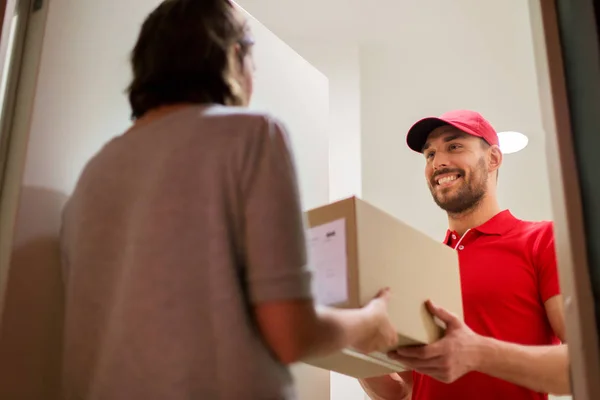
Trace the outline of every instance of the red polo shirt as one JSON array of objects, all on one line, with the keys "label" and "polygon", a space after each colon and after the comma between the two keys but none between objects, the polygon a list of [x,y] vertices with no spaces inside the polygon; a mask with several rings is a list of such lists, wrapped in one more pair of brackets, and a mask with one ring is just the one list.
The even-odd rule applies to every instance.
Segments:
[{"label": "red polo shirt", "polygon": [[[449,230],[444,243],[458,250],[465,322],[475,333],[505,341],[527,345],[546,345],[559,343],[548,320],[544,306],[545,301],[559,293],[559,286],[554,245],[552,222],[530,222],[517,219],[508,211],[503,211],[481,226],[467,231],[462,237]],[[545,400],[547,396],[477,372],[472,372],[451,384],[445,384],[427,376],[414,373],[413,400]]]}]

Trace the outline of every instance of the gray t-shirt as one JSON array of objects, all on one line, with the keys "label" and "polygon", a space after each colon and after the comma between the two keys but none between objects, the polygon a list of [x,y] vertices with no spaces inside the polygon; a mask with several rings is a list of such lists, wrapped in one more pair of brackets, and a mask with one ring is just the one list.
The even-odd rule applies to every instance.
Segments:
[{"label": "gray t-shirt", "polygon": [[111,140],[86,166],[64,212],[62,239],[66,293],[66,315],[63,382],[66,400],[208,400],[295,399],[295,393],[288,368],[278,362],[264,342],[252,315],[252,305],[263,302],[291,299],[311,299],[310,274],[306,261],[303,225],[295,168],[284,127],[272,117],[243,109],[219,106],[187,106]]}]

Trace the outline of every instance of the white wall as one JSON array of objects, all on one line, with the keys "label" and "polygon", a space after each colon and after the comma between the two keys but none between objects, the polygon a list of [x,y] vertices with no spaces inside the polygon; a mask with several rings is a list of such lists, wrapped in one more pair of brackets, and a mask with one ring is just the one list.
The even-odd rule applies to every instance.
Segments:
[{"label": "white wall", "polygon": [[[45,8],[32,18],[30,34],[35,36],[27,50],[35,64],[28,69],[27,81],[32,84],[33,112],[20,115],[20,126],[27,128],[14,133],[30,137],[24,152],[25,160],[11,265],[5,297],[0,344],[0,398],[29,400],[56,399],[60,356],[62,297],[57,241],[61,209],[85,163],[110,138],[123,132],[129,125],[129,109],[124,92],[130,78],[128,58],[143,17],[160,2],[156,0],[57,1],[43,3]],[[257,21],[251,20],[258,44],[256,51],[257,64],[270,76],[258,76],[254,106],[274,110],[282,116],[290,130],[300,177],[304,206],[311,207],[325,203],[329,200],[328,159],[328,79],[311,66]],[[304,398],[324,400],[329,397],[329,372],[298,365],[294,370],[303,386],[300,390]],[[15,177],[21,176],[19,171],[13,171]]]},{"label": "white wall", "polygon": [[361,195],[362,191],[361,160],[361,133],[360,129],[361,117],[360,70],[359,45],[340,42],[333,42],[296,39],[290,38],[286,42],[309,62],[327,76],[329,83],[329,119],[329,137],[330,141],[329,158],[329,174],[330,202],[354,195]]},{"label": "white wall", "polygon": [[254,51],[256,65],[255,86],[251,107],[272,113],[282,120],[289,129],[296,158],[298,162],[298,172],[303,205],[306,210],[328,203],[330,191],[330,181],[328,176],[330,143],[329,128],[330,103],[329,99],[330,83],[327,77],[250,15],[246,13],[256,40]]}]

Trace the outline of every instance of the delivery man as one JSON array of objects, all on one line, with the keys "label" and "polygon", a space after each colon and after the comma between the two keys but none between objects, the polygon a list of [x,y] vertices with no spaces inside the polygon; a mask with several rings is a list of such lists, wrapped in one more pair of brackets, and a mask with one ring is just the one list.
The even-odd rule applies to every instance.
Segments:
[{"label": "delivery man", "polygon": [[540,400],[549,398],[547,394],[570,394],[568,350],[566,345],[563,303],[559,288],[552,223],[524,221],[516,218],[507,210],[500,210],[497,199],[497,174],[503,159],[497,134],[491,125],[477,112],[460,110],[449,112],[438,118],[432,117],[418,121],[408,132],[407,143],[412,150],[423,154],[425,161],[425,177],[435,203],[447,212],[449,224],[445,243],[458,251],[463,295],[464,323],[448,311],[428,303],[431,313],[445,323],[447,328],[443,338],[431,345],[399,349],[389,355],[406,365],[411,371],[361,381],[362,386],[373,399],[452,400]]}]

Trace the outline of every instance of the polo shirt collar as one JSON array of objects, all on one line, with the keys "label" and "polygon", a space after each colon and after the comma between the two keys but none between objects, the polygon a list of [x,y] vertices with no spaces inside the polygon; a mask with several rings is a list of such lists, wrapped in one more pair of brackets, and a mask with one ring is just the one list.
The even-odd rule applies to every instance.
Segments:
[{"label": "polo shirt collar", "polygon": [[[511,214],[509,210],[505,210],[500,212],[483,224],[479,226],[471,229],[478,231],[483,234],[490,235],[503,235],[513,229],[518,222],[518,219]],[[446,244],[450,243],[450,239],[453,232],[449,229],[446,234],[444,242]]]},{"label": "polo shirt collar", "polygon": [[503,235],[513,229],[518,222],[518,219],[511,214],[509,210],[504,210],[497,214],[485,223],[474,229],[484,234],[493,235]]}]

